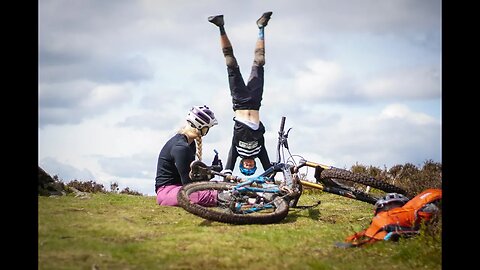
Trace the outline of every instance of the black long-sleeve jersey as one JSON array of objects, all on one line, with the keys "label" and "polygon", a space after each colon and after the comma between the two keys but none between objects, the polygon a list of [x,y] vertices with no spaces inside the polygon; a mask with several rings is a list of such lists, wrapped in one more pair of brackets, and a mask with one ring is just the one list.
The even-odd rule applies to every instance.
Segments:
[{"label": "black long-sleeve jersey", "polygon": [[259,128],[256,130],[254,130],[244,123],[239,121],[234,118],[233,120],[235,121],[231,147],[229,151],[228,158],[224,169],[233,170],[234,166],[238,157],[245,158],[254,158],[258,157],[263,166],[264,170],[268,169],[271,165],[265,145],[264,136],[265,128],[262,122],[260,120]]},{"label": "black long-sleeve jersey", "polygon": [[160,186],[178,184],[184,185],[192,181],[189,176],[191,162],[195,160],[196,146],[195,142],[188,144],[186,135],[181,134],[177,134],[170,139],[169,139],[162,149],[159,154],[157,165],[157,172],[155,180],[155,192]]}]

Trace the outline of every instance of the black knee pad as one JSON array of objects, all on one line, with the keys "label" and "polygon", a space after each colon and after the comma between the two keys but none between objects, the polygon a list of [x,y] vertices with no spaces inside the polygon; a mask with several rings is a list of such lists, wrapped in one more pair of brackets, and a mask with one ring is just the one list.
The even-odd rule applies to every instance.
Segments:
[{"label": "black knee pad", "polygon": [[255,49],[255,53],[254,62],[257,66],[263,66],[265,63],[265,49],[263,48],[257,48],[259,49]]},{"label": "black knee pad", "polygon": [[227,48],[222,48],[222,51],[225,57],[227,66],[231,67],[235,67],[237,66],[237,62],[235,56],[234,58],[233,49],[232,47],[225,47]]}]

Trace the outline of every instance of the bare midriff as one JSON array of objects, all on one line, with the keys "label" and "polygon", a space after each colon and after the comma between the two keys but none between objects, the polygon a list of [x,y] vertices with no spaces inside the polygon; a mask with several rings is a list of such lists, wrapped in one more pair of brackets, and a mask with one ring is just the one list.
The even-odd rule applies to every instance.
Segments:
[{"label": "bare midriff", "polygon": [[242,119],[259,124],[260,121],[259,112],[258,110],[236,110],[235,113],[235,117],[238,119]]}]

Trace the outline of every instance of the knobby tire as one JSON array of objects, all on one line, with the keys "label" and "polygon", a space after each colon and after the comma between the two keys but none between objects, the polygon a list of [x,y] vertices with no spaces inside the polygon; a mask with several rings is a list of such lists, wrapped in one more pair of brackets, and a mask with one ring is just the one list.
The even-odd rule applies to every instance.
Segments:
[{"label": "knobby tire", "polygon": [[[345,180],[371,187],[381,190],[388,193],[399,193],[407,196],[407,192],[401,188],[383,181],[361,174],[351,172],[347,170],[336,168],[324,169],[320,174],[320,179],[338,179]],[[358,199],[375,204],[371,196],[361,191],[358,191],[360,196],[366,195],[365,199],[360,197]]]},{"label": "knobby tire", "polygon": [[267,224],[276,223],[284,219],[288,215],[289,207],[288,202],[282,198],[276,197],[273,201],[275,208],[273,212],[263,213],[261,212],[253,214],[242,214],[234,213],[225,209],[219,212],[218,207],[208,207],[193,203],[189,200],[189,195],[194,192],[205,190],[212,190],[223,191],[231,189],[235,186],[235,184],[220,182],[208,182],[194,182],[183,186],[180,190],[177,196],[178,204],[187,211],[193,214],[208,220],[232,224],[242,225],[245,224]]},{"label": "knobby tire", "polygon": [[364,192],[353,188],[349,189],[345,189],[325,186],[323,189],[323,191],[341,196],[361,201],[371,204],[375,204],[376,202],[379,198],[376,197],[368,194]]}]

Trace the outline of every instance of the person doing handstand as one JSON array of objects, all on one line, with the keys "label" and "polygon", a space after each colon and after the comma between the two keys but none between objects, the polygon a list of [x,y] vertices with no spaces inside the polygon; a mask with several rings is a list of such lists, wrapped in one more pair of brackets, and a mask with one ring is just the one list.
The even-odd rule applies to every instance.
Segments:
[{"label": "person doing handstand", "polygon": [[226,61],[230,91],[233,105],[234,117],[234,128],[232,141],[224,171],[226,173],[231,173],[238,157],[242,157],[239,164],[240,173],[249,176],[254,174],[257,168],[255,158],[259,158],[265,171],[272,166],[265,146],[265,142],[264,138],[265,128],[263,124],[260,120],[259,111],[263,94],[264,82],[265,46],[264,31],[273,12],[265,12],[256,22],[259,29],[259,33],[254,52],[254,59],[250,76],[246,85],[243,79],[236,59],[233,53],[233,48],[224,28],[224,15],[217,15],[208,17],[208,21],[219,27],[220,33],[221,48]]}]

